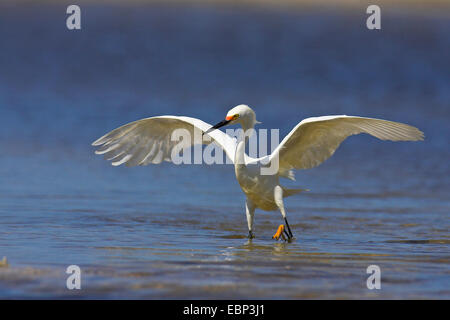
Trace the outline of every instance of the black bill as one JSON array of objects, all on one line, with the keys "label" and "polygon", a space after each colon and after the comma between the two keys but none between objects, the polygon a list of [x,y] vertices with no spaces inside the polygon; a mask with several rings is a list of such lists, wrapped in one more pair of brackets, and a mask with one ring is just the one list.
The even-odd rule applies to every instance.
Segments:
[{"label": "black bill", "polygon": [[203,135],[213,131],[214,130],[226,125],[232,121],[230,120],[224,120],[220,122],[213,126],[202,134]]}]

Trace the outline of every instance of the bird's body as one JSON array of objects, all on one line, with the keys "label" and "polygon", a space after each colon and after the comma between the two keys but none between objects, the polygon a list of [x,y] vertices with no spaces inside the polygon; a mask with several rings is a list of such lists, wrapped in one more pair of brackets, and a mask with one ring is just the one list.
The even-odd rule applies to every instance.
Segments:
[{"label": "bird's body", "polygon": [[[261,175],[260,170],[260,165],[256,164],[239,164],[235,159],[235,174],[238,182],[242,190],[245,194],[249,202],[251,202],[256,207],[268,211],[274,210],[277,208],[274,201],[273,189],[279,184],[279,179],[278,175]],[[237,154],[244,151],[244,142],[240,142],[237,149]]]},{"label": "bird's body", "polygon": [[[245,164],[240,163],[238,157],[239,154],[244,155],[244,149],[245,145],[243,141],[238,143],[236,151],[236,157],[234,162],[236,178],[242,190],[245,194],[248,200],[257,208],[267,211],[273,211],[278,209],[275,201],[274,192],[276,186],[280,186],[280,177],[278,174],[270,175],[265,175],[261,174],[261,169],[263,166],[260,161],[256,161],[256,159],[252,159]],[[302,189],[289,189],[282,187],[285,197],[302,191]]]},{"label": "bird's body", "polygon": [[[280,185],[280,177],[294,180],[293,169],[307,169],[315,167],[330,157],[344,139],[355,134],[366,133],[383,140],[402,141],[410,141],[423,140],[423,133],[416,128],[405,124],[378,119],[346,116],[328,116],[308,118],[300,122],[283,140],[270,155],[259,158],[249,157],[245,152],[246,137],[239,141],[219,130],[222,126],[239,123],[245,133],[257,124],[255,112],[246,105],[239,105],[229,111],[225,120],[213,126],[195,118],[172,116],[162,116],[143,119],[125,125],[114,130],[95,141],[93,146],[100,146],[96,153],[105,155],[105,159],[112,161],[113,165],[125,164],[129,166],[155,164],[165,161],[172,161],[173,151],[179,143],[173,139],[173,133],[177,130],[183,130],[193,138],[200,131],[202,139],[182,141],[182,148],[188,148],[197,143],[208,144],[213,141],[223,149],[228,157],[234,164],[236,177],[242,190],[246,196],[246,213],[250,238],[253,238],[253,228],[254,213],[256,208],[268,211],[279,210],[284,218],[287,230],[281,225],[274,237],[277,239],[284,236],[283,231],[290,240],[293,236],[287,221],[283,198],[304,191],[300,189],[288,189]],[[211,137],[212,141],[202,137],[206,134]]]}]

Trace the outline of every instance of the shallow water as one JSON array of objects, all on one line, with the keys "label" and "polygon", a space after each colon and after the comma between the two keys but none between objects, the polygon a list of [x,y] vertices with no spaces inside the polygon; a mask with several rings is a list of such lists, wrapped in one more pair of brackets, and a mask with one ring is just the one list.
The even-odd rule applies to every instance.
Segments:
[{"label": "shallow water", "polygon": [[[66,31],[58,6],[27,7],[5,3],[0,11],[0,37],[3,41],[0,59],[0,107],[3,122],[0,128],[0,257],[7,256],[9,266],[0,267],[0,298],[276,298],[450,298],[449,235],[450,220],[448,126],[450,95],[449,16],[434,13],[420,15],[387,10],[383,31],[376,35],[365,30],[360,16],[352,11],[261,9],[193,6],[85,7],[84,29],[77,34]],[[256,211],[256,240],[247,240],[244,200],[231,166],[208,165],[177,166],[168,164],[137,168],[113,167],[93,153],[90,143],[104,133],[131,120],[158,114],[191,115],[215,124],[230,106],[246,102],[255,109],[263,128],[281,128],[282,137],[303,117],[341,113],[384,118],[409,123],[426,132],[424,143],[391,143],[360,135],[345,141],[332,158],[314,170],[297,172],[297,182],[286,181],[284,185],[312,190],[286,199],[287,212],[296,240],[291,243],[276,242],[270,238],[282,221],[280,213]],[[82,290],[66,290],[67,265],[79,265],[82,271]],[[381,290],[366,289],[367,267],[374,264],[381,268]]]}]

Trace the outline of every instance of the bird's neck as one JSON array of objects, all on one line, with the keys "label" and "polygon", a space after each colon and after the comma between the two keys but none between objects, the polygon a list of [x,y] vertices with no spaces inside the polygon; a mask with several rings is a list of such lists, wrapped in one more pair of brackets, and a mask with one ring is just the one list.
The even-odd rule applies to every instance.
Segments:
[{"label": "bird's neck", "polygon": [[254,133],[253,129],[256,121],[254,118],[248,118],[240,122],[241,125],[243,130],[243,136],[241,137],[241,141],[237,144],[234,162],[236,170],[237,170],[238,166],[243,167],[245,167],[245,146],[250,136]]},{"label": "bird's neck", "polygon": [[254,120],[249,120],[241,122],[241,124],[243,132],[243,138],[242,136],[243,141],[242,152],[245,153],[245,146],[249,139],[254,133],[254,127],[255,123]]},{"label": "bird's neck", "polygon": [[234,162],[236,168],[239,166],[245,166],[245,141],[241,141],[237,144]]},{"label": "bird's neck", "polygon": [[240,141],[237,146],[236,148],[235,159],[234,163],[235,175],[239,184],[244,192],[246,192],[248,186],[252,184],[252,183],[248,170],[248,168],[245,163],[245,141]]},{"label": "bird's neck", "polygon": [[248,119],[250,120],[242,121],[241,123],[243,134],[239,139],[240,139],[239,143],[237,144],[235,156],[235,165],[244,165],[245,167],[245,146],[249,139],[254,133],[254,129],[255,121],[254,119]]},{"label": "bird's neck", "polygon": [[253,118],[246,118],[244,121],[244,119],[241,121],[241,125],[244,132],[245,133],[250,132],[247,130],[253,129],[255,125],[256,120]]}]

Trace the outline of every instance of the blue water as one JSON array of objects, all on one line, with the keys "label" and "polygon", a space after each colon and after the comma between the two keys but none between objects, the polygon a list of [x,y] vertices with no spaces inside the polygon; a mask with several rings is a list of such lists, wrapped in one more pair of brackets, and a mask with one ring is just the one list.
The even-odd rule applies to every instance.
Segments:
[{"label": "blue water", "polygon": [[[27,5],[9,1],[0,3],[0,115],[0,259],[5,256],[9,264],[0,268],[0,298],[446,298],[450,298],[450,225],[449,142],[450,90],[450,14],[441,12],[383,9],[382,31],[366,30],[364,8],[254,8],[238,6],[174,5],[82,5],[82,31],[68,31],[65,27],[65,5]],[[292,243],[278,243],[270,238],[282,221],[280,213],[256,211],[255,240],[248,242],[243,195],[235,179],[233,166],[181,165],[167,164],[136,168],[114,167],[94,154],[90,142],[116,127],[139,118],[162,114],[189,115],[214,124],[222,119],[229,108],[241,103],[249,104],[256,112],[262,128],[279,128],[282,137],[304,117],[332,114],[346,114],[381,118],[413,124],[425,132],[426,141],[413,143],[384,142],[362,135],[346,140],[331,159],[315,169],[297,172],[297,182],[286,181],[284,185],[304,187],[312,191],[285,199],[289,220],[297,239]],[[82,290],[67,291],[65,269],[74,263],[82,269]],[[382,290],[368,290],[366,268],[373,263],[381,267]]]}]

